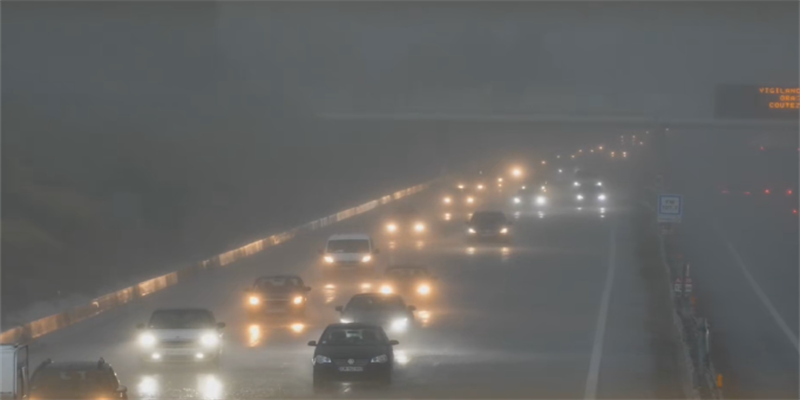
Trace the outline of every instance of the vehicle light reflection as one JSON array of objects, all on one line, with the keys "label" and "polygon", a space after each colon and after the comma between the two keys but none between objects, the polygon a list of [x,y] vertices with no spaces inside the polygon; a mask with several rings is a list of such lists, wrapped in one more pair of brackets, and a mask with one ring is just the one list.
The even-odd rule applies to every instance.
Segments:
[{"label": "vehicle light reflection", "polygon": [[216,376],[212,375],[208,375],[199,377],[198,388],[199,393],[202,398],[208,400],[212,400],[221,399],[223,392],[223,387],[221,382]]},{"label": "vehicle light reflection", "polygon": [[325,304],[329,304],[333,302],[335,300],[336,296],[336,289],[335,285],[331,284],[326,284],[323,291]]},{"label": "vehicle light reflection", "polygon": [[475,247],[467,247],[466,252],[469,255],[474,255],[475,253]]},{"label": "vehicle light reflection", "polygon": [[421,240],[417,240],[415,244],[417,250],[422,250],[425,246],[425,242]]},{"label": "vehicle light reflection", "polygon": [[251,324],[248,328],[248,334],[247,347],[255,347],[261,344],[263,339],[261,327],[257,324]]},{"label": "vehicle light reflection", "polygon": [[538,212],[538,216],[540,219],[544,218],[545,215],[544,212],[540,211]]},{"label": "vehicle light reflection", "polygon": [[394,241],[390,241],[389,244],[389,249],[392,250],[396,249],[396,242]]},{"label": "vehicle light reflection", "polygon": [[431,312],[427,310],[419,310],[415,313],[422,327],[426,327],[430,324],[431,316]]},{"label": "vehicle light reflection", "polygon": [[411,361],[405,350],[396,350],[394,353],[394,359],[398,364],[403,365],[407,364]]},{"label": "vehicle light reflection", "polygon": [[159,385],[158,381],[154,378],[150,376],[143,376],[142,379],[137,386],[137,390],[139,395],[145,397],[153,397],[158,396],[159,392]]},{"label": "vehicle light reflection", "polygon": [[449,213],[445,213],[444,216],[444,220],[446,221],[450,221],[451,219],[451,214]]}]

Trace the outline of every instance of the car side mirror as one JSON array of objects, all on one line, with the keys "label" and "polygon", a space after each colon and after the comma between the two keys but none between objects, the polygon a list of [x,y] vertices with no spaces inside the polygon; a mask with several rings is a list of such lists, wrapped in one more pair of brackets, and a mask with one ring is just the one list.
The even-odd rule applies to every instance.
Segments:
[{"label": "car side mirror", "polygon": [[119,385],[116,391],[123,394],[127,393],[128,389],[125,385]]},{"label": "car side mirror", "polygon": [[378,254],[380,253],[380,249],[378,248],[374,248],[373,250],[373,254]]},{"label": "car side mirror", "polygon": [[399,345],[399,341],[397,340],[389,340],[389,345],[393,346],[398,345]]},{"label": "car side mirror", "polygon": [[412,312],[416,310],[416,307],[412,305],[410,305],[407,307],[409,311],[413,311]]},{"label": "car side mirror", "polygon": [[312,288],[308,286],[305,286],[305,291],[308,292],[312,290]]},{"label": "car side mirror", "polygon": [[143,329],[145,328],[145,324],[143,323],[138,323],[136,326],[137,329]]},{"label": "car side mirror", "polygon": [[218,330],[219,329],[224,329],[226,326],[227,325],[223,322],[219,322],[216,325]]},{"label": "car side mirror", "polygon": [[317,346],[317,342],[313,340],[312,340],[308,342],[307,345],[312,347],[316,347]]},{"label": "car side mirror", "polygon": [[341,306],[336,306],[335,309],[335,311],[340,312],[340,313],[343,312],[343,307]]}]

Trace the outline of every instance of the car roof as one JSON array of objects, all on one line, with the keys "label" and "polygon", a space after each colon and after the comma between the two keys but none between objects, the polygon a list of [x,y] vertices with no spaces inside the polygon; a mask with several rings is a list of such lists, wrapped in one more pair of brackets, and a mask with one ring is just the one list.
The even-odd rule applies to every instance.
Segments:
[{"label": "car roof", "polygon": [[280,274],[278,275],[267,275],[261,276],[256,278],[256,281],[272,279],[298,279],[302,281],[302,279],[299,275],[289,274]]},{"label": "car roof", "polygon": [[394,294],[372,293],[359,293],[361,294],[356,294],[351,297],[351,300],[357,298],[369,297],[370,298],[398,298],[402,299],[402,296],[398,294]]},{"label": "car roof", "polygon": [[352,233],[348,234],[335,234],[330,236],[328,240],[370,240],[370,236],[368,234],[358,233]]},{"label": "car roof", "polygon": [[334,328],[352,328],[356,329],[363,328],[369,328],[382,329],[382,327],[378,325],[363,323],[334,323],[328,325],[325,329]]}]

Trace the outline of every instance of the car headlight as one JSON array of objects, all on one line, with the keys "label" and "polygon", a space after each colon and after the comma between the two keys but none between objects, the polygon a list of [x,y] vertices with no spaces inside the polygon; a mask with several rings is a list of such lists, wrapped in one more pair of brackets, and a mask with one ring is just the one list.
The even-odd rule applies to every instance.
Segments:
[{"label": "car headlight", "polygon": [[422,232],[426,229],[425,228],[424,224],[420,223],[416,223],[418,224],[415,224],[414,228],[416,232]]},{"label": "car headlight", "polygon": [[417,290],[418,293],[424,295],[428,295],[431,291],[431,290],[430,286],[423,284],[418,287]]},{"label": "car headlight", "polygon": [[500,232],[501,234],[505,234],[508,233],[508,228],[505,227],[501,229]]},{"label": "car headlight", "polygon": [[304,302],[304,298],[301,296],[296,296],[295,298],[294,296],[293,303],[296,305],[302,304]]},{"label": "car headlight", "polygon": [[475,229],[471,228],[469,228],[468,231],[471,235],[472,234],[476,233]]},{"label": "car headlight", "polygon": [[607,198],[606,197],[605,194],[601,194],[598,196],[598,200],[603,201]]},{"label": "car headlight", "polygon": [[470,203],[470,204],[474,202],[474,198],[470,197],[468,197],[466,201],[468,202],[466,203]]},{"label": "car headlight", "polygon": [[397,319],[391,322],[391,330],[394,331],[405,331],[407,328],[408,324],[408,320],[407,318],[403,318],[401,319]]},{"label": "car headlight", "polygon": [[576,187],[580,187],[581,186],[579,182],[575,181],[577,182],[574,182],[574,186]]},{"label": "car headlight", "polygon": [[353,320],[352,319],[342,318],[340,319],[340,323],[344,324],[348,324],[353,322]]},{"label": "car headlight", "polygon": [[139,344],[143,347],[151,347],[155,345],[156,341],[156,339],[154,335],[150,333],[142,333],[139,337]]},{"label": "car headlight", "polygon": [[256,296],[250,296],[248,300],[249,304],[252,305],[258,305],[260,302],[260,298]]},{"label": "car headlight", "polygon": [[388,362],[388,356],[384,354],[377,356],[372,358],[370,361],[372,363],[384,363]]},{"label": "car headlight", "polygon": [[578,194],[576,198],[578,199],[576,200],[580,200],[579,201],[584,199],[583,195],[579,194]]},{"label": "car headlight", "polygon": [[382,285],[380,288],[380,292],[384,294],[389,294],[393,293],[393,289],[391,286],[387,285]]},{"label": "car headlight", "polygon": [[206,333],[201,336],[200,340],[203,345],[207,347],[211,347],[215,346],[219,344],[219,338],[216,334],[212,333]]},{"label": "car headlight", "polygon": [[450,197],[445,197],[443,200],[444,203],[446,204],[450,204],[452,200],[451,199]]},{"label": "car headlight", "polygon": [[537,196],[536,200],[536,204],[540,205],[544,205],[546,202],[546,198],[543,196]]},{"label": "car headlight", "polygon": [[602,186],[602,182],[598,181],[597,184],[597,186]]},{"label": "car headlight", "polygon": [[331,359],[329,357],[322,355],[317,355],[312,360],[314,364],[326,364],[331,363]]},{"label": "car headlight", "polygon": [[518,197],[514,197],[513,200],[514,203],[517,204],[521,203],[521,199]]},{"label": "car headlight", "polygon": [[396,225],[392,223],[387,225],[387,231],[392,232],[396,232],[397,228],[397,226]]},{"label": "car headlight", "polygon": [[370,255],[366,255],[362,257],[361,261],[365,263],[371,261],[371,257],[372,258]]},{"label": "car headlight", "polygon": [[328,263],[332,263],[334,262],[334,258],[330,256],[325,256],[324,259],[324,261]]}]

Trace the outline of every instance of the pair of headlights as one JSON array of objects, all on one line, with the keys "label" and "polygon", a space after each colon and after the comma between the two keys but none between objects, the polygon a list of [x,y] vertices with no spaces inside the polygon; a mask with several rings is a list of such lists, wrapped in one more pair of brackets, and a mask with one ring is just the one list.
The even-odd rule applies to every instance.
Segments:
[{"label": "pair of headlights", "polygon": [[[601,194],[596,198],[601,201],[607,200],[605,194]],[[584,199],[584,197],[582,194],[578,194],[576,198],[580,201]]]},{"label": "pair of headlights", "polygon": [[[220,341],[219,336],[212,332],[208,332],[201,335],[200,338],[199,343],[205,347],[214,347],[218,345]],[[152,333],[146,332],[139,335],[139,343],[142,347],[146,348],[150,348],[156,345],[157,341],[156,337]]]},{"label": "pair of headlights", "polygon": [[[333,362],[329,357],[322,355],[317,355],[311,360],[315,364],[329,364]],[[377,364],[387,363],[389,360],[388,356],[384,354],[377,356],[370,359],[370,363],[379,363]]]},{"label": "pair of headlights", "polygon": [[[415,223],[413,227],[414,231],[418,232],[422,232],[425,230],[425,226],[423,223],[417,222],[419,223]],[[393,233],[397,231],[398,229],[397,225],[393,223],[391,223],[386,226],[388,232]]]},{"label": "pair of headlights", "polygon": [[[504,227],[500,229],[499,233],[503,234],[507,234],[508,232],[508,228],[506,227]],[[469,228],[467,233],[474,234],[476,233],[476,230],[473,228]]]},{"label": "pair of headlights", "polygon": [[[250,296],[248,301],[250,305],[259,305],[261,301],[261,299],[257,296]],[[292,299],[292,303],[296,305],[300,305],[301,304],[305,301],[304,297],[300,296],[296,296]]]}]

